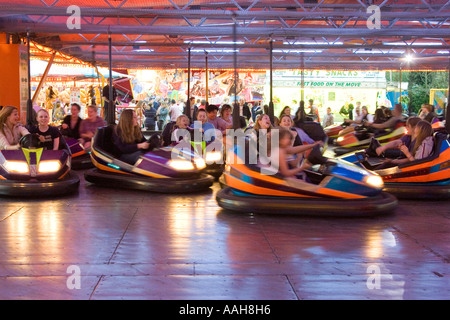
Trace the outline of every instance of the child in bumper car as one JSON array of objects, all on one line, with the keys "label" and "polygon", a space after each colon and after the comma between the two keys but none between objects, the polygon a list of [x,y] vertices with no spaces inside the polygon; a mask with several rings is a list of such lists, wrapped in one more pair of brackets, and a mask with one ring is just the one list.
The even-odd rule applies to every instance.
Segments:
[{"label": "child in bumper car", "polygon": [[137,116],[133,109],[125,109],[122,113],[118,124],[113,132],[113,140],[119,159],[127,163],[134,165],[138,161],[139,157],[147,151],[150,147],[150,143],[147,142],[141,131],[139,124],[138,126]]}]

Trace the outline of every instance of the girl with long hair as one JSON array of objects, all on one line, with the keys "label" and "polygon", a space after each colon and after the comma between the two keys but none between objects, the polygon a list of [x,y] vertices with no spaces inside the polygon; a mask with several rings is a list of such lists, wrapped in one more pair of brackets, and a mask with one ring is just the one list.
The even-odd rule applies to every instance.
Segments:
[{"label": "girl with long hair", "polygon": [[405,155],[408,160],[412,161],[425,158],[431,155],[434,146],[433,131],[431,124],[424,120],[420,120],[417,124],[414,131],[415,139],[414,146],[411,153],[405,145],[401,145],[400,149]]},{"label": "girl with long hair", "polygon": [[19,143],[20,138],[25,135],[29,134],[29,132],[19,121],[19,117],[18,108],[11,106],[5,106],[0,113],[0,149],[5,150],[16,150],[20,148]]},{"label": "girl with long hair", "polygon": [[122,113],[118,124],[113,132],[113,140],[119,159],[130,164],[135,164],[139,157],[149,149],[150,145],[146,140],[141,131],[136,113],[130,109],[125,109]]}]

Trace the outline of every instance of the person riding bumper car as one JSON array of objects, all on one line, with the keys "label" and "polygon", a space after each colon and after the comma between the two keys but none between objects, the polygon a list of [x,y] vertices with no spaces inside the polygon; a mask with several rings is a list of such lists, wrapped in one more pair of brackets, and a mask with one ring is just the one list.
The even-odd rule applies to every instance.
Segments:
[{"label": "person riding bumper car", "polygon": [[77,191],[79,186],[80,180],[77,174],[71,170],[71,157],[70,150],[64,140],[61,137],[59,150],[46,150],[40,146],[41,144],[36,135],[29,134],[22,137],[20,141],[20,149],[16,150],[0,150],[0,196],[36,197],[62,195],[72,193]]},{"label": "person riding bumper car", "polygon": [[[169,193],[183,193],[200,191],[209,189],[215,179],[211,176],[201,172],[205,167],[205,161],[201,158],[192,153],[191,147],[187,148],[158,147],[160,143],[153,143],[155,147],[150,149],[144,154],[139,159],[135,164],[132,164],[119,160],[115,152],[112,138],[114,126],[105,127],[98,128],[93,140],[91,147],[91,159],[96,168],[90,170],[85,173],[85,179],[89,182],[99,185],[109,187],[115,187],[119,186],[123,188],[156,192]],[[150,140],[160,140],[159,136],[155,135]]]},{"label": "person riding bumper car", "polygon": [[378,173],[384,179],[384,191],[394,194],[397,198],[412,199],[445,199],[450,198],[450,139],[448,133],[444,131],[434,133],[434,147],[431,155],[423,159],[413,161],[388,168],[376,170],[385,160],[383,156],[378,156],[375,151],[380,144],[374,140],[367,149],[346,155],[341,158],[342,159]]},{"label": "person riding bumper car", "polygon": [[245,147],[236,146],[233,151],[233,159],[228,161],[221,182],[222,188],[217,194],[216,199],[220,207],[233,211],[251,213],[307,215],[314,216],[349,216],[353,217],[378,215],[391,212],[397,207],[397,200],[394,196],[382,191],[383,181],[378,175],[341,160],[333,160],[323,157],[318,146],[313,148],[307,160],[314,165],[309,170],[305,170],[306,180],[286,178],[278,173],[272,175],[265,173],[259,165],[250,163],[247,156],[251,148],[247,143]]},{"label": "person riding bumper car", "polygon": [[336,140],[337,147],[333,150],[337,156],[356,151],[368,147],[373,137],[375,137],[382,145],[389,142],[400,138],[406,134],[405,122],[399,121],[395,126],[395,127],[389,130],[382,130],[375,132],[373,132],[363,125],[358,127],[355,127],[354,131],[339,136]]}]

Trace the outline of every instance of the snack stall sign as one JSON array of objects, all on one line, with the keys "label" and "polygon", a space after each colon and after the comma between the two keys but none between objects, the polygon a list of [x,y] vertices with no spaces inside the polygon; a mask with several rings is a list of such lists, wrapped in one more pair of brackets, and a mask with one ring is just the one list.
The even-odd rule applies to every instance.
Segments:
[{"label": "snack stall sign", "polygon": [[308,88],[376,88],[385,89],[386,85],[385,72],[381,71],[344,71],[322,70],[310,70],[306,71],[296,70],[290,70],[286,71],[273,71],[273,87],[302,87],[302,72],[303,74],[303,87]]}]

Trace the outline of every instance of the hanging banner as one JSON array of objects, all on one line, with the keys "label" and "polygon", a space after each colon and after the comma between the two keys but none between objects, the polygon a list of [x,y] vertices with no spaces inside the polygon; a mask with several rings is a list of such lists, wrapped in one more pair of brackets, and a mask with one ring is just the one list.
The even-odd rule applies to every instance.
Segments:
[{"label": "hanging banner", "polygon": [[[191,71],[190,88],[189,96],[202,100],[206,98],[206,80],[208,76],[208,102],[212,104],[233,103],[234,97],[235,83],[236,85],[237,100],[243,99],[246,101],[259,101],[263,100],[264,88],[266,84],[266,72],[239,72],[237,81],[234,78],[234,71],[220,70],[214,70],[208,71],[208,75],[203,70]],[[179,101],[180,100],[186,101],[188,94],[187,83],[188,85],[188,73],[184,70],[171,70],[129,70],[129,74],[133,76],[131,83],[134,96],[136,100],[148,100],[154,98],[160,98]]]},{"label": "hanging banner", "polygon": [[310,70],[306,71],[296,70],[286,70],[282,71],[273,71],[273,87],[302,87],[302,73],[304,78],[303,85],[306,88],[371,88],[377,88],[384,89],[386,86],[385,72],[381,71],[344,71],[322,70]]}]

